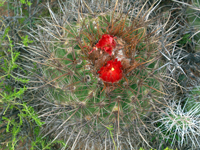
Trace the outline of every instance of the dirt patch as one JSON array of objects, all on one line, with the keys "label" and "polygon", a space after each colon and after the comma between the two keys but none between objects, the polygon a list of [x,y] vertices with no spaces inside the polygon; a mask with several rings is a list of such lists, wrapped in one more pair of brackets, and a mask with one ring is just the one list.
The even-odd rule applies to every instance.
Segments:
[{"label": "dirt patch", "polygon": [[14,12],[11,10],[8,11],[7,7],[8,5],[6,1],[3,5],[3,6],[0,7],[0,12],[1,16],[7,16],[5,17],[12,16],[14,15]]}]

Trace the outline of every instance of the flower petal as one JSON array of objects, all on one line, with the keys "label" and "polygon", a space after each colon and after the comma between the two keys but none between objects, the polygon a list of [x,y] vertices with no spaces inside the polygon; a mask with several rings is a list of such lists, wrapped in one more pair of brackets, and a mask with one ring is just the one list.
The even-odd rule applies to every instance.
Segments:
[{"label": "flower petal", "polygon": [[108,82],[112,82],[113,83],[119,81],[122,77],[122,66],[120,61],[116,61],[118,60],[116,58],[113,62],[113,60],[108,61],[106,65],[100,68],[100,71],[97,72],[101,75],[99,77],[104,81]]}]

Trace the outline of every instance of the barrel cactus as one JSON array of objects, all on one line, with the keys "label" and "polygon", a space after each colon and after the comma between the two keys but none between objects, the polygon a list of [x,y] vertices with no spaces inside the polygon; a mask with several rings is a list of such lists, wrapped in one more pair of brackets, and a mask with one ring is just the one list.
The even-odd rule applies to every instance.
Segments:
[{"label": "barrel cactus", "polygon": [[[54,140],[61,139],[65,141],[64,149],[126,149],[150,146],[148,138],[152,136],[151,132],[155,129],[151,122],[152,116],[159,111],[158,107],[165,107],[165,101],[163,97],[170,94],[164,87],[165,79],[172,79],[166,75],[167,73],[166,68],[169,64],[162,60],[175,47],[175,43],[171,42],[176,30],[174,28],[176,22],[170,23],[168,17],[161,15],[157,16],[153,11],[157,8],[160,3],[156,2],[149,6],[146,2],[133,2],[126,1],[122,3],[117,1],[102,1],[98,3],[93,1],[83,1],[65,2],[58,1],[59,8],[53,11],[47,3],[50,18],[43,18],[43,24],[39,24],[28,34],[34,41],[34,46],[28,47],[29,56],[23,56],[33,62],[39,68],[40,74],[36,73],[39,79],[42,84],[36,87],[29,87],[29,89],[36,89],[44,92],[42,97],[38,98],[39,112],[39,117],[45,122],[41,134],[51,137]],[[176,87],[174,79],[170,81],[170,87]]]}]

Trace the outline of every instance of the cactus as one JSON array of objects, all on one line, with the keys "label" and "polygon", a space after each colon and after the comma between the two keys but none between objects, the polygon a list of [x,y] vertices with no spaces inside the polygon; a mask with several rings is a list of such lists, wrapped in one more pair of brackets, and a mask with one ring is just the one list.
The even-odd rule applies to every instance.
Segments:
[{"label": "cactus", "polygon": [[164,109],[161,114],[161,118],[153,122],[159,124],[158,128],[161,130],[160,134],[163,134],[163,138],[168,141],[169,140],[171,144],[172,145],[173,145],[178,142],[178,146],[181,147],[187,144],[188,143],[192,143],[192,147],[196,148],[200,146],[199,143],[199,135],[200,137],[199,130],[200,130],[199,125],[199,114],[199,106],[200,108],[199,102],[193,103],[192,102],[193,106],[191,108],[191,99],[187,99],[187,100],[183,107],[181,105],[180,100],[178,104],[175,100],[168,104],[169,107]]},{"label": "cactus", "polygon": [[[52,142],[58,139],[62,139],[66,142],[64,149],[126,149],[144,147],[151,147],[148,140],[151,135],[151,131],[156,128],[148,120],[154,119],[152,116],[159,113],[159,108],[166,106],[163,97],[171,94],[177,96],[177,91],[170,92],[171,88],[181,87],[176,81],[180,76],[180,72],[186,76],[184,68],[179,62],[185,58],[180,47],[176,46],[177,42],[173,42],[176,29],[177,20],[175,18],[171,24],[168,18],[161,16],[155,16],[153,12],[161,2],[156,2],[148,8],[147,2],[123,2],[125,3],[107,1],[97,4],[93,1],[75,1],[72,3],[58,1],[59,10],[55,14],[47,3],[50,15],[50,19],[43,18],[43,24],[38,24],[36,28],[28,35],[35,39],[35,46],[28,47],[29,56],[22,56],[37,63],[42,75],[38,77],[43,85],[31,88],[44,91],[43,95],[39,100],[40,109],[39,116],[45,123],[44,127],[42,131],[43,137],[49,136],[52,138]],[[181,120],[179,111],[174,117],[174,113],[171,108],[166,110],[170,115],[164,117],[163,124],[167,122],[166,127],[173,128],[173,122],[166,121],[177,119],[178,123],[174,126],[179,128],[178,124]],[[190,125],[183,122],[181,126]],[[179,110],[179,106],[175,109]]]}]

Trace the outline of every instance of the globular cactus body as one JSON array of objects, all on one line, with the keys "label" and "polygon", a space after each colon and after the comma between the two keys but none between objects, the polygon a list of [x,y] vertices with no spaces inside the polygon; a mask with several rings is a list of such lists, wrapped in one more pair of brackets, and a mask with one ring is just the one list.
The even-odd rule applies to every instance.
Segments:
[{"label": "globular cactus body", "polygon": [[[48,108],[41,110],[41,112],[45,112],[41,117],[46,123],[46,127],[43,131],[47,137],[50,133],[56,139],[64,139],[69,147],[69,149],[84,148],[103,149],[115,149],[119,148],[124,149],[128,148],[137,143],[141,146],[149,145],[145,139],[150,127],[155,128],[147,120],[152,117],[153,112],[157,112],[157,108],[164,106],[162,97],[169,94],[163,90],[163,85],[165,81],[162,79],[159,71],[165,69],[166,65],[160,62],[160,58],[166,54],[170,54],[166,47],[170,49],[172,43],[165,39],[173,37],[171,33],[166,37],[161,34],[165,29],[167,23],[158,22],[161,16],[156,17],[150,14],[157,7],[159,3],[155,3],[148,9],[146,3],[142,5],[138,3],[133,4],[127,2],[127,7],[130,6],[130,10],[125,13],[123,12],[124,6],[116,1],[116,3],[108,4],[111,8],[104,10],[99,9],[100,12],[94,10],[95,7],[90,8],[85,1],[77,3],[78,9],[73,21],[65,16],[69,10],[59,2],[62,12],[59,19],[49,7],[50,16],[52,20],[44,20],[46,25],[42,26],[38,26],[37,34],[33,36],[39,42],[38,47],[38,52],[35,52],[35,61],[40,63],[43,72],[45,85],[51,85],[45,89],[48,93],[44,98]],[[80,4],[84,6],[81,10]],[[102,2],[98,6],[103,6]]]}]

